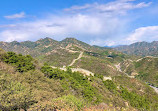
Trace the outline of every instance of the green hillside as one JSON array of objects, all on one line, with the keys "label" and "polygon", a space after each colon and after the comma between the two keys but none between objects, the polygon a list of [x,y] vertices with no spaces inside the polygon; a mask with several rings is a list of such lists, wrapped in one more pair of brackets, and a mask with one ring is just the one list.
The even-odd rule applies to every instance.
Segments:
[{"label": "green hillside", "polygon": [[[157,58],[145,58],[135,61],[136,58],[133,56],[129,56],[122,53],[109,48],[104,48],[95,46],[91,46],[87,44],[72,38],[68,38],[64,40],[59,42],[53,40],[49,38],[47,38],[32,42],[28,41],[24,42],[18,42],[4,43],[7,48],[9,52],[5,52],[4,50],[0,49],[0,110],[9,111],[13,111],[26,110],[28,111],[41,110],[45,111],[50,110],[84,110],[82,111],[94,110],[99,111],[104,109],[105,110],[114,111],[112,110],[121,111],[123,110],[128,111],[152,111],[156,111],[158,108],[158,95],[153,88],[150,87],[146,82],[156,85],[157,81]],[[127,74],[131,75],[136,74],[134,78],[128,77]],[[32,57],[26,53],[31,54],[37,54],[37,56]],[[117,64],[120,64],[120,70],[118,69]],[[21,48],[22,54],[19,53]],[[14,49],[17,53],[12,52]],[[28,51],[24,51],[25,48]],[[4,46],[2,48],[6,49]]]},{"label": "green hillside", "polygon": [[121,62],[120,67],[121,65],[121,70],[129,75],[135,76],[138,79],[142,80],[147,83],[148,83],[153,86],[158,87],[158,58],[154,57],[146,57],[142,58],[137,60],[138,61],[133,61],[127,60],[123,62]]}]

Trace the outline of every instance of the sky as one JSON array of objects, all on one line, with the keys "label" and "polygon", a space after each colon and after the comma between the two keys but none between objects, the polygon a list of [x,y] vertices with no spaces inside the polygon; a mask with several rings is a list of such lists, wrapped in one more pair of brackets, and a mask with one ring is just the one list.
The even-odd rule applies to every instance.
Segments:
[{"label": "sky", "polygon": [[60,41],[68,37],[72,37],[87,43],[91,45],[108,46],[112,46],[130,44],[135,42],[148,41],[146,42],[158,41],[158,0],[0,0],[0,41],[4,41],[8,42],[15,41],[25,41],[29,40],[31,41],[35,41],[41,38],[49,37],[55,40]]}]

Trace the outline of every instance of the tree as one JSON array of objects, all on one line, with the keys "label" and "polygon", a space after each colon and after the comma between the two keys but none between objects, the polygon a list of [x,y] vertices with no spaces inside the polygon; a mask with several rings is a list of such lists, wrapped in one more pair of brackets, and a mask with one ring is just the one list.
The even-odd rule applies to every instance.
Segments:
[{"label": "tree", "polygon": [[17,71],[22,72],[20,73],[25,72],[26,72],[30,70],[35,69],[35,66],[32,62],[33,59],[30,55],[24,56],[21,54],[17,55],[17,54],[13,52],[10,52],[6,53],[7,54],[3,57],[3,61],[16,67],[17,69]]},{"label": "tree", "polygon": [[13,82],[13,81],[11,82],[3,80],[5,79],[0,79],[1,86],[0,91],[1,91],[0,96],[0,110],[10,111],[14,110],[18,110],[22,109],[26,111],[29,107],[31,105],[37,102],[34,100],[32,91],[28,88],[25,87],[25,86],[18,82]]}]

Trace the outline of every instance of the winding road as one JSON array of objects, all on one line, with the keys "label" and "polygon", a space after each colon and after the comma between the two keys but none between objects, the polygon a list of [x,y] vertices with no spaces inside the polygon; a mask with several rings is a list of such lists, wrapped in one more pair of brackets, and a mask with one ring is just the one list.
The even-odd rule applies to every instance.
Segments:
[{"label": "winding road", "polygon": [[[72,72],[79,72],[87,76],[91,76],[89,75],[93,76],[95,76],[93,75],[95,74],[90,71],[85,69],[79,68],[71,68]],[[83,55],[83,50],[82,52],[81,50],[79,55],[78,58],[72,60],[72,62],[67,66],[73,66],[76,61],[80,59],[81,59],[81,58]],[[65,66],[62,67],[58,69],[60,69],[66,71],[67,70]],[[52,66],[50,67],[55,68],[56,68],[58,67]],[[70,49],[68,50],[72,52],[74,52],[70,50]],[[78,52],[79,52],[79,51],[75,51]]]},{"label": "winding road", "polygon": [[79,54],[78,58],[73,60],[70,65],[67,66],[71,66],[78,60],[83,56],[83,52],[79,52],[81,53]]},{"label": "winding road", "polygon": [[121,70],[120,63],[116,65],[115,64],[116,69],[120,72],[125,74],[126,75],[131,78],[135,78],[135,76],[130,76],[126,73]]},{"label": "winding road", "polygon": [[[117,70],[125,74],[129,77],[131,78],[135,78],[135,76],[130,76],[126,73],[121,70],[120,63],[114,66],[118,69]],[[150,85],[149,86],[154,89],[157,94],[158,94],[158,88]],[[140,58],[139,60],[141,60]]]}]

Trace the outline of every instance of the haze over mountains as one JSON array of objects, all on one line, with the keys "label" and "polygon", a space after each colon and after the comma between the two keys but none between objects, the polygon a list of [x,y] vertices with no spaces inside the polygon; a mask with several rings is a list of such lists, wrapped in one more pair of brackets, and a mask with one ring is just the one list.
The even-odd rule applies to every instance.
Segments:
[{"label": "haze over mountains", "polygon": [[115,49],[124,53],[132,55],[145,56],[158,56],[158,41],[154,41],[150,43],[148,42],[137,42],[130,45],[124,45],[115,47]]}]

